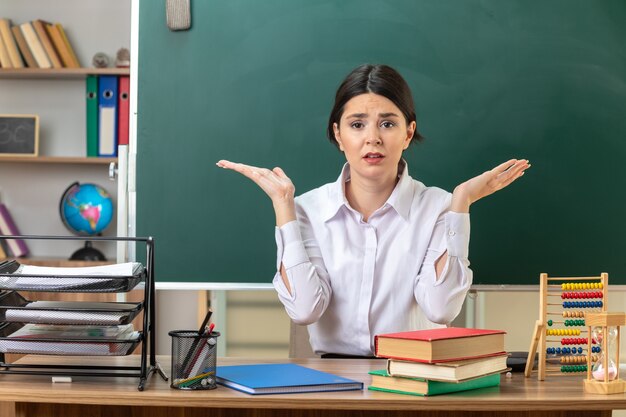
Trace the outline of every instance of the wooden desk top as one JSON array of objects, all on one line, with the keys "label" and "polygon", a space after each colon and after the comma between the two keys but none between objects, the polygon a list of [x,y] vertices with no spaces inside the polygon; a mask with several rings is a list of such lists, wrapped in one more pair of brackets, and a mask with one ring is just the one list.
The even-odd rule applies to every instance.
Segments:
[{"label": "wooden desk top", "polygon": [[[596,395],[583,393],[582,376],[555,377],[539,383],[536,378],[525,379],[522,373],[516,373],[510,378],[502,377],[501,386],[432,397],[419,397],[364,390],[360,391],[252,396],[221,386],[214,390],[190,391],[172,389],[157,375],[151,375],[143,392],[137,390],[138,378],[104,378],[74,377],[72,383],[51,383],[51,378],[43,376],[0,375],[0,398],[4,401],[28,403],[117,405],[134,406],[272,409],[332,410],[461,410],[465,411],[560,410],[609,410],[626,408],[626,394]],[[302,359],[290,361],[299,364],[363,382],[367,386],[370,382],[369,370],[385,368],[385,360]],[[99,357],[88,360],[91,365],[103,364],[136,365],[138,357],[103,358]],[[283,363],[291,360],[249,360],[237,358],[218,358],[218,365],[228,365],[250,363]],[[41,357],[31,356],[21,359],[20,363],[62,363],[63,357]],[[159,362],[169,375],[170,357],[159,357]]]}]

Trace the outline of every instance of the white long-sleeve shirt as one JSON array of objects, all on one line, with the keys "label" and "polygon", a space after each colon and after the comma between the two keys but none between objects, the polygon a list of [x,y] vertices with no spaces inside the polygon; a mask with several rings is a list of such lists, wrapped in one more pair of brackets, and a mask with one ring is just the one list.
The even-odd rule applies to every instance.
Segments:
[{"label": "white long-sleeve shirt", "polygon": [[[453,320],[459,312],[472,281],[472,272],[469,268],[468,253],[470,227],[469,214],[450,212],[451,194],[437,187],[427,187],[409,176],[406,163],[394,190],[385,204],[364,221],[360,213],[351,208],[345,196],[345,184],[350,178],[350,168],[346,163],[338,180],[296,197],[297,220],[276,228],[277,254],[277,272],[273,281],[279,297],[291,319],[298,324],[307,324],[313,350],[317,353],[334,353],[369,356],[374,354],[374,338],[376,334],[413,330],[415,312],[422,312],[430,322],[445,324]],[[436,278],[435,261],[447,250],[448,258],[440,277]],[[292,294],[287,290],[280,273],[280,263],[284,265]]]}]

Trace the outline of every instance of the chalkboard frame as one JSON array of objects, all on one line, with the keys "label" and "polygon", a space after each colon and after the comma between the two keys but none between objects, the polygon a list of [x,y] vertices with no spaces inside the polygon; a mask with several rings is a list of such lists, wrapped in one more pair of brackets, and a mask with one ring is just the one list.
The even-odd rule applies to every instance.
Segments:
[{"label": "chalkboard frame", "polygon": [[[6,144],[2,143],[1,130],[0,133],[0,157],[6,157],[25,156],[38,157],[39,153],[39,116],[32,114],[0,114],[0,126],[2,126],[4,121],[12,119],[31,119],[35,125],[32,130],[26,138],[27,142],[26,146],[20,146],[20,149],[12,148]],[[25,152],[20,152],[20,150],[24,148],[28,150]]]}]

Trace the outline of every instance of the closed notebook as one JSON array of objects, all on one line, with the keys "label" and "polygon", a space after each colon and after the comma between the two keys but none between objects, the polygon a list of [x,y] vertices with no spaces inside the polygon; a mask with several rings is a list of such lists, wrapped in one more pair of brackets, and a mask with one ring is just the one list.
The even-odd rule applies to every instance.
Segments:
[{"label": "closed notebook", "polygon": [[363,390],[363,383],[331,374],[304,367],[296,364],[255,364],[251,365],[218,366],[216,379],[219,384],[250,394],[276,394],[355,390]]},{"label": "closed notebook", "polygon": [[376,356],[397,359],[431,363],[460,360],[473,358],[499,355],[504,352],[504,331],[481,329],[448,327],[442,328],[376,335],[375,342]]},{"label": "closed notebook", "polygon": [[393,377],[388,374],[386,370],[375,370],[368,373],[372,376],[372,382],[368,389],[371,390],[418,396],[430,396],[477,389],[496,386],[500,385],[500,374],[497,373],[457,383],[436,381],[419,378],[413,378]]},{"label": "closed notebook", "polygon": [[393,359],[388,360],[387,371],[392,376],[422,378],[441,381],[456,382],[465,380],[497,372],[501,372],[507,370],[507,353],[496,356],[459,361],[443,362],[431,364],[419,362],[395,360]]}]

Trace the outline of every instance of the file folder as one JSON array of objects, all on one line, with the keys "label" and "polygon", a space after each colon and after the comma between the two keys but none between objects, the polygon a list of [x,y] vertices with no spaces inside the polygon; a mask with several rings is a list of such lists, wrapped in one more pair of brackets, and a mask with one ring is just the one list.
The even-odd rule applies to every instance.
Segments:
[{"label": "file folder", "polygon": [[118,145],[128,145],[129,141],[129,116],[130,80],[129,76],[121,76],[119,79],[119,85],[118,108],[119,112],[118,119]]},{"label": "file folder", "polygon": [[117,76],[100,76],[98,88],[98,106],[99,126],[98,149],[98,156],[105,157],[113,157],[117,156],[117,111],[118,89],[118,80]]},{"label": "file folder", "polygon": [[88,75],[86,82],[86,134],[87,156],[90,157],[98,157],[98,77],[94,75]]}]

